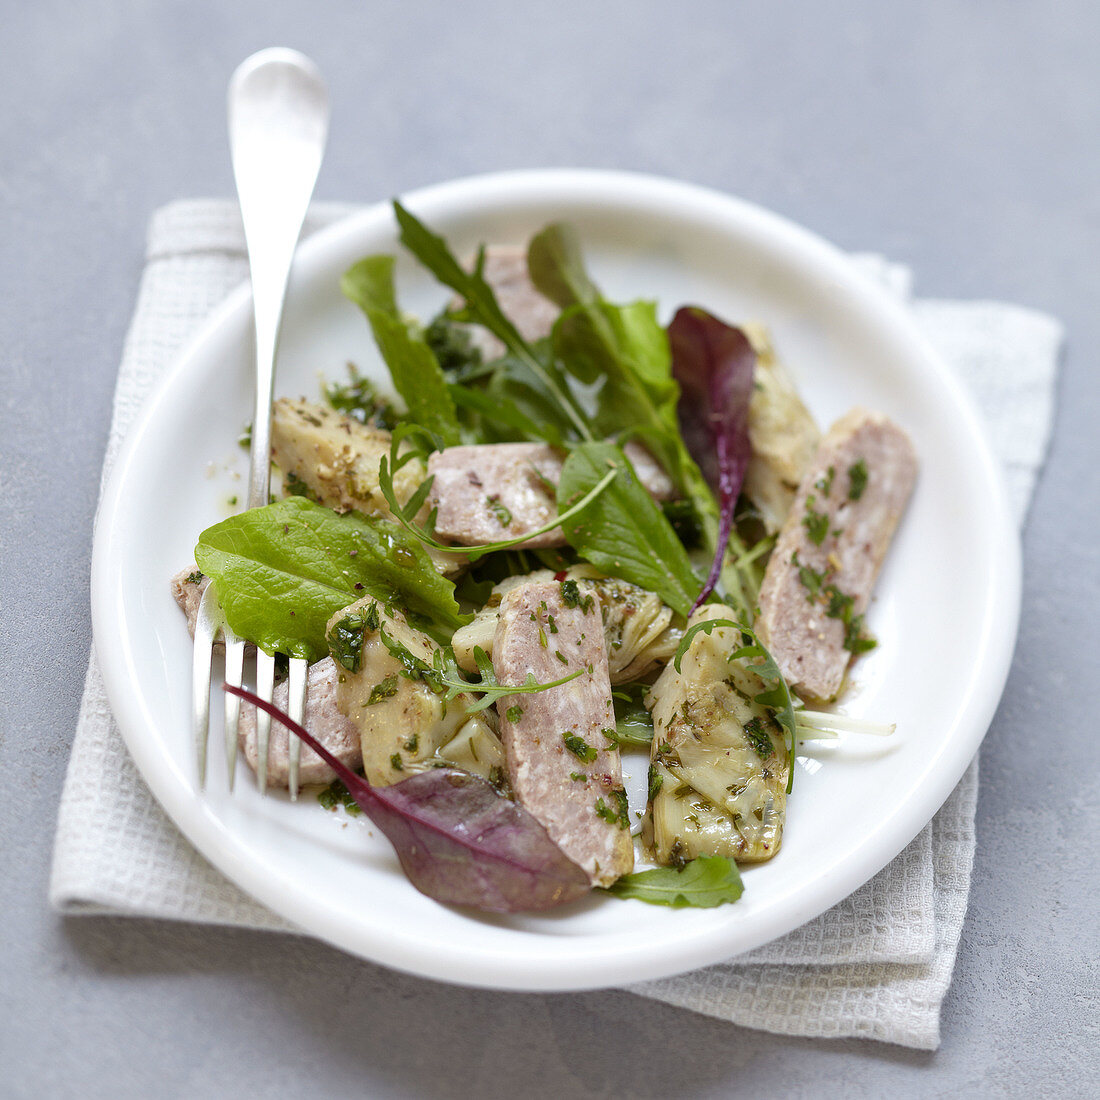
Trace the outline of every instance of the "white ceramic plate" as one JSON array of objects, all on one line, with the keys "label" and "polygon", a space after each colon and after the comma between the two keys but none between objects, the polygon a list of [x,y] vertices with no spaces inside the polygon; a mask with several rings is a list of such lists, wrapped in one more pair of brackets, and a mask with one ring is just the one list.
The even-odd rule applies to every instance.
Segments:
[{"label": "white ceramic plate", "polygon": [[[728,958],[790,931],[844,898],[888,863],[930,819],[958,781],[991,720],[1007,674],[1017,626],[1020,578],[1018,539],[983,432],[955,380],[919,336],[906,312],[820,239],[757,207],[693,186],[636,175],[565,170],[500,174],[443,184],[406,196],[407,205],[464,253],[483,241],[521,241],[550,220],[566,219],[578,226],[591,270],[609,298],[656,297],[666,320],[680,303],[698,303],[731,320],[762,319],[821,425],[858,402],[893,415],[911,432],[922,460],[919,485],[892,549],[868,618],[880,647],[859,662],[848,712],[899,724],[889,744],[853,739],[799,759],[782,852],[768,864],[745,870],[745,894],[737,905],[679,912],[600,896],[543,916],[490,917],[447,908],[422,896],[406,882],[387,843],[364,821],[322,811],[311,796],[294,805],[283,796],[261,798],[243,762],[233,796],[216,765],[206,791],[198,790],[189,729],[189,638],[167,587],[169,576],[189,563],[198,531],[223,517],[246,460],[234,441],[250,414],[250,302],[245,289],[232,295],[173,369],[123,448],[101,505],[94,548],[92,602],[97,649],[111,702],[130,751],[153,792],[183,832],[214,865],[255,897],[302,928],[355,954],[420,975],[472,985],[525,990],[584,989],[661,977]],[[399,252],[390,207],[380,204],[319,234],[301,246],[290,289],[276,387],[278,393],[317,395],[319,374],[341,379],[347,359],[373,374],[383,371],[363,317],[338,292],[341,271],[366,253]],[[405,256],[397,271],[402,306],[426,318],[445,301],[447,293]]]}]

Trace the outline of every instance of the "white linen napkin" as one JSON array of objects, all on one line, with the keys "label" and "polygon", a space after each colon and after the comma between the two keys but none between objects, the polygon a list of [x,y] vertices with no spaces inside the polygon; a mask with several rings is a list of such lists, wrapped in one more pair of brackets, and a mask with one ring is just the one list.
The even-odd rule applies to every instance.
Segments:
[{"label": "white linen napkin", "polygon": [[[668,979],[631,986],[630,991],[748,1026],[785,1034],[822,1037],[867,1037],[927,1050],[939,1045],[939,1012],[952,972],[967,901],[974,850],[977,767],[976,760],[936,817],[890,865],[835,908],[779,940],[729,962]],[[135,915],[288,931],[298,930],[250,898],[207,863],[179,833],[149,792],[130,759],[111,714],[93,650],[59,813],[50,894],[52,905],[63,914]],[[123,437],[173,361],[210,311],[248,274],[237,205],[224,199],[175,202],[157,212],[150,223],[146,266],[120,369],[104,470],[107,477]],[[910,302],[920,327],[970,389],[988,420],[993,445],[1004,466],[1017,518],[1022,523],[1050,433],[1061,326],[1053,317],[1003,303],[916,300]],[[862,255],[852,259],[903,298],[909,298],[909,271],[878,256]],[[356,209],[350,206],[318,203],[312,208],[303,233],[308,234]]]}]

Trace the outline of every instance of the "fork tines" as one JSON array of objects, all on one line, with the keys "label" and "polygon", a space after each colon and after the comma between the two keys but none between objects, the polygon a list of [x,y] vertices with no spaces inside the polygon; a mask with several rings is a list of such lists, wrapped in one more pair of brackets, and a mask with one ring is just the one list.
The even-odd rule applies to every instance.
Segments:
[{"label": "fork tines", "polygon": [[[238,687],[243,686],[245,643],[230,628],[211,580],[202,596],[195,624],[192,679],[193,695],[193,728],[200,786],[205,786],[207,749],[209,730],[211,678],[213,650],[219,643],[224,645],[225,683]],[[233,790],[236,768],[241,700],[235,694],[224,692],[225,749],[229,789]],[[308,664],[304,658],[290,658],[288,713],[297,723],[303,721]],[[257,779],[261,792],[266,792],[269,755],[271,717],[257,707],[256,720],[258,760]],[[256,695],[270,703],[274,697],[275,656],[257,647],[255,661]],[[299,784],[300,739],[289,731],[288,783],[291,799],[297,799]]]}]

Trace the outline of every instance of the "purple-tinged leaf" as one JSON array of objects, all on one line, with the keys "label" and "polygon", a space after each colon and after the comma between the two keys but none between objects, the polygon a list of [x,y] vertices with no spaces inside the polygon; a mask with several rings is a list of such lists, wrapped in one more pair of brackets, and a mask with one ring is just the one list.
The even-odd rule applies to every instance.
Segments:
[{"label": "purple-tinged leaf", "polygon": [[574,900],[589,892],[590,884],[586,873],[562,853],[539,822],[522,807],[498,794],[486,780],[452,768],[431,769],[387,787],[375,787],[353,772],[282,710],[245,689],[226,684],[224,689],[266,711],[304,741],[335,770],[362,810],[390,841],[407,876],[419,891],[440,902],[497,912],[542,910]]},{"label": "purple-tinged leaf", "polygon": [[734,510],[751,454],[748,421],[756,354],[743,331],[696,307],[679,308],[668,329],[672,360],[672,372],[681,389],[677,410],[682,438],[718,500],[720,518],[716,553],[708,577],[692,608],[692,612],[702,604],[718,582],[733,524]]}]

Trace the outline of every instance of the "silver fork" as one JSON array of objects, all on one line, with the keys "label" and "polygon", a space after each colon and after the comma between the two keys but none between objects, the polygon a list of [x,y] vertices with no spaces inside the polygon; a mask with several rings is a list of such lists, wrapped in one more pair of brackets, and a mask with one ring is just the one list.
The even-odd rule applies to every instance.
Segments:
[{"label": "silver fork", "polygon": [[[292,259],[321,164],[328,129],[329,109],[327,92],[316,65],[294,50],[275,48],[254,53],[237,68],[229,83],[228,118],[232,162],[246,239],[254,304],[256,369],[247,508],[261,507],[269,502],[271,413],[276,346]],[[242,685],[245,643],[229,627],[212,582],[201,600],[195,631],[193,665],[193,719],[200,785],[205,783],[210,701],[212,651],[217,640],[225,641],[225,682]],[[225,744],[230,790],[235,777],[240,699],[225,693]],[[289,714],[300,722],[304,713],[307,663],[302,657],[289,659]],[[266,701],[273,699],[275,656],[256,648],[256,693]],[[270,717],[257,708],[258,780],[261,791],[266,791]],[[301,741],[291,734],[289,745],[289,786],[292,799],[297,797]]]}]

